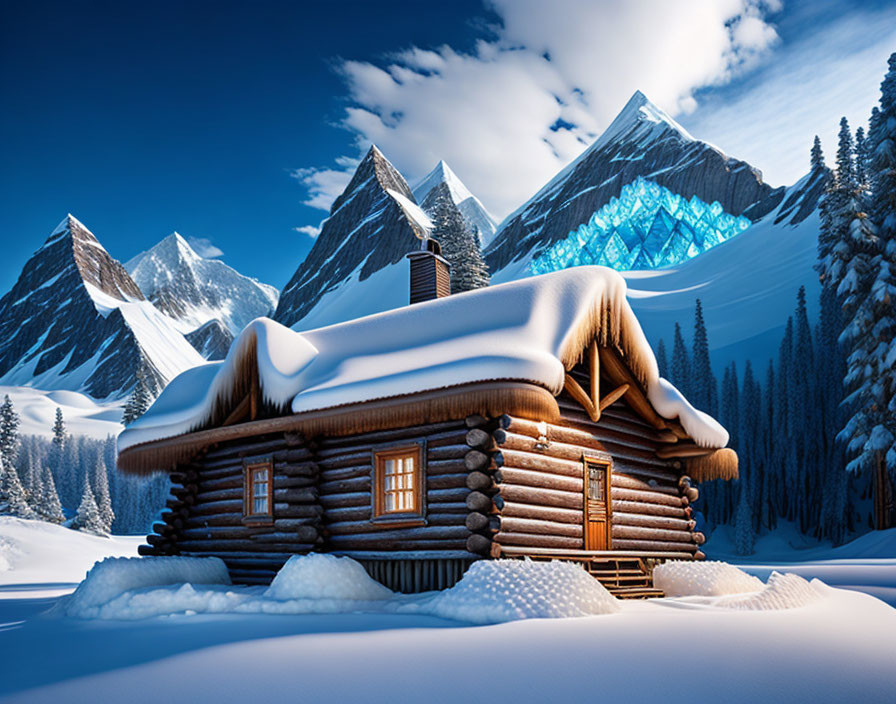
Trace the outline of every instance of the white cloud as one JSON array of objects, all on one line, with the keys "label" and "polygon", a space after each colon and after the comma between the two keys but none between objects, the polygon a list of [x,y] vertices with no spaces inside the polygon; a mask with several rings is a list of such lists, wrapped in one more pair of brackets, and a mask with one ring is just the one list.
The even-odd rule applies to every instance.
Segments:
[{"label": "white cloud", "polygon": [[320,228],[315,226],[309,225],[304,225],[306,226],[294,227],[293,230],[301,234],[305,234],[312,238],[316,238],[320,232]]},{"label": "white cloud", "polygon": [[851,6],[845,16],[821,29],[808,32],[806,38],[781,48],[774,60],[749,79],[736,95],[708,98],[701,110],[682,121],[691,133],[724,148],[726,152],[745,160],[762,170],[766,180],[774,185],[790,185],[808,172],[810,147],[815,133],[821,137],[829,165],[833,161],[840,117],[845,115],[853,128],[866,124],[871,110],[880,97],[879,87],[887,68],[887,58],[896,46],[896,6],[871,12]]},{"label": "white cloud", "polygon": [[[341,123],[355,133],[359,151],[373,141],[411,181],[423,176],[443,157],[493,212],[502,217],[542,186],[549,178],[584,149],[612,119],[636,89],[641,89],[656,103],[672,113],[695,110],[694,92],[699,88],[724,83],[756,62],[778,38],[774,30],[763,18],[769,4],[751,0],[644,0],[621,3],[614,0],[577,1],[573,0],[491,0],[492,7],[504,21],[493,40],[480,40],[469,55],[444,46],[434,50],[412,47],[379,64],[347,60],[341,64],[350,102]],[[308,189],[310,205],[326,208],[347,183],[351,172],[345,167],[299,170],[294,174]]]},{"label": "white cloud", "polygon": [[187,241],[196,253],[205,258],[215,258],[223,255],[223,251],[212,243],[210,239],[199,237],[188,237]]}]

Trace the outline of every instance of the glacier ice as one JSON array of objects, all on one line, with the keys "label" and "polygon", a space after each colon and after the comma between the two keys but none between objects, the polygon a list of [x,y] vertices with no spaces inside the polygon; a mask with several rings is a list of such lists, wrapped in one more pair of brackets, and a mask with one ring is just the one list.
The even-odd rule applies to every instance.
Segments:
[{"label": "glacier ice", "polygon": [[707,204],[695,195],[688,199],[648,179],[640,177],[622,188],[619,196],[613,198],[584,223],[531,262],[530,271],[536,275],[580,265],[595,264],[606,266],[620,271],[654,269],[677,265],[688,260],[746,230],[752,223],[748,218],[727,213],[717,201]]}]

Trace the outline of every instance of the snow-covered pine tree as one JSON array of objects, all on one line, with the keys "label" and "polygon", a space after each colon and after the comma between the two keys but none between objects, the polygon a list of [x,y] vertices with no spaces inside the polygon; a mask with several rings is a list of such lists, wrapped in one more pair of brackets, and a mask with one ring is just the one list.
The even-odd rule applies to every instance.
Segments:
[{"label": "snow-covered pine tree", "polygon": [[109,488],[107,468],[101,454],[96,459],[91,483],[94,489],[94,494],[100,518],[103,524],[105,532],[110,533],[115,516],[112,508],[111,497]]},{"label": "snow-covered pine tree", "polygon": [[124,425],[129,425],[137,419],[142,416],[152,403],[153,399],[153,394],[145,372],[143,362],[138,367],[136,374],[137,380],[134,388],[126,403],[123,413],[122,421]]},{"label": "snow-covered pine tree", "polygon": [[39,500],[40,493],[39,476],[35,459],[35,451],[33,445],[32,438],[26,436],[20,439],[18,455],[16,459],[16,464],[20,479],[29,500],[35,506],[35,501]]},{"label": "snow-covered pine tree", "polygon": [[99,512],[92,489],[90,485],[89,477],[85,476],[84,481],[84,488],[74,524],[77,529],[83,531],[93,533],[97,535],[106,535],[105,527]]},{"label": "snow-covered pine tree", "polygon": [[690,395],[691,387],[691,368],[688,351],[683,338],[680,325],[676,321],[673,343],[673,350],[670,370],[671,376],[670,380],[673,385],[687,397]]},{"label": "snow-covered pine tree", "polygon": [[22,485],[17,471],[12,463],[0,458],[0,514],[6,514],[22,518],[36,518],[35,514],[28,502],[25,491]]},{"label": "snow-covered pine tree", "polygon": [[[869,216],[869,194],[856,182],[852,143],[847,123],[843,118],[841,125],[836,181],[837,198],[832,216],[833,229],[836,236],[832,277],[841,304],[843,329],[839,337],[846,358],[847,370],[845,379],[848,420],[838,437],[846,444],[849,471],[871,477],[874,485],[874,511],[876,528],[888,526],[890,510],[886,506],[892,501],[885,469],[887,452],[896,446],[896,434],[891,414],[887,409],[894,390],[886,382],[886,367],[894,330],[893,300],[896,295],[892,265],[888,260],[886,242],[880,238],[876,224]],[[883,107],[876,116],[870,140],[875,158],[871,159],[871,176],[876,194],[879,145],[888,121]]]},{"label": "snow-covered pine tree", "polygon": [[858,187],[863,190],[867,189],[868,185],[868,173],[869,157],[865,135],[864,128],[860,126],[856,129],[855,138],[855,180]]},{"label": "snow-covered pine tree", "polygon": [[[866,466],[873,463],[878,528],[890,527],[896,520],[896,502],[892,486],[896,480],[896,347],[892,344],[896,333],[896,52],[888,59],[888,70],[881,84],[881,95],[878,109],[872,113],[868,164],[870,195],[866,200],[878,248],[869,268],[867,294],[855,317],[859,322],[858,329],[852,329],[848,322],[843,335],[849,334],[863,346],[862,360],[854,360],[852,348],[847,357],[849,369],[847,377],[848,390],[861,394],[869,428],[868,437],[857,460]],[[851,231],[853,238],[865,241],[864,224],[859,213],[853,220]],[[863,377],[859,386],[850,385],[850,379],[856,382],[860,365],[864,365]],[[862,329],[866,331],[861,339]]]},{"label": "snow-covered pine tree", "polygon": [[666,348],[664,340],[660,339],[657,346],[656,355],[658,365],[659,375],[664,378],[668,378],[668,372],[669,372]]},{"label": "snow-covered pine tree", "polygon": [[59,524],[63,522],[65,518],[52,473],[44,463],[41,470],[40,475],[41,490],[40,499],[37,510],[40,516],[45,520],[50,522]]},{"label": "snow-covered pine tree", "polygon": [[61,407],[57,407],[55,414],[55,421],[52,429],[53,433],[52,444],[61,450],[65,442],[67,435],[62,411]]},{"label": "snow-covered pine tree", "polygon": [[0,452],[2,452],[3,462],[9,466],[14,467],[18,451],[19,439],[18,429],[19,425],[19,418],[15,410],[9,395],[6,395],[3,402],[0,406]]},{"label": "snow-covered pine tree", "polygon": [[433,223],[432,237],[438,241],[441,246],[442,254],[451,266],[451,294],[489,286],[488,268],[483,259],[478,237],[470,230],[452,199],[448,185],[442,182],[426,198],[427,211]]},{"label": "snow-covered pine tree", "polygon": [[825,164],[824,158],[819,138],[816,134],[810,156],[811,175],[818,173],[823,171],[824,187],[819,203],[820,222],[817,248],[818,254],[818,261],[815,267],[823,286],[830,285],[831,274],[832,254],[835,241],[831,214],[834,208],[836,198],[834,194],[834,178],[833,173]]},{"label": "snow-covered pine tree", "polygon": [[691,371],[691,382],[689,398],[695,407],[714,416],[718,410],[718,398],[717,383],[712,371],[709,352],[707,331],[704,320],[701,300],[697,298],[695,306],[694,340],[693,347],[693,361]]},{"label": "snow-covered pine tree", "polygon": [[60,467],[60,473],[56,477],[57,486],[59,490],[61,500],[64,506],[76,506],[83,492],[83,486],[81,482],[84,474],[79,453],[79,445],[75,437],[69,436],[63,446],[62,461]]}]

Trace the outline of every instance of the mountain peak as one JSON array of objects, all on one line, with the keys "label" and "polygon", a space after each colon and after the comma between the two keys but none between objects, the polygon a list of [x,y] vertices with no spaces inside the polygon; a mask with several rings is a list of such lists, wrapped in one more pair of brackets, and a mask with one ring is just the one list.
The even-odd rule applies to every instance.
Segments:
[{"label": "mountain peak", "polygon": [[626,133],[636,126],[646,123],[648,127],[658,126],[671,128],[687,141],[695,141],[691,135],[667,113],[656,105],[640,90],[636,90],[622,109],[598,139],[593,146],[606,144],[611,139]]},{"label": "mountain peak", "polygon": [[330,212],[331,217],[360,190],[366,187],[374,179],[383,191],[392,190],[413,201],[414,197],[404,178],[379,149],[376,145],[372,145],[357,167],[347,187],[336,199],[331,207]]},{"label": "mountain peak", "polygon": [[496,230],[496,221],[477,198],[470,191],[444,160],[440,160],[433,170],[413,187],[413,194],[417,202],[422,205],[429,195],[442,185],[448,189],[451,199],[458,208],[469,226],[476,229],[479,233],[480,242],[484,246],[490,242]]}]

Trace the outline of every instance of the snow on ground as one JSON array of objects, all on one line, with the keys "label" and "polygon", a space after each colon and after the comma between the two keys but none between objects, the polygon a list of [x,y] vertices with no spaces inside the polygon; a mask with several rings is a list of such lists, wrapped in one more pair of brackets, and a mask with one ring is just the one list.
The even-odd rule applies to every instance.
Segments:
[{"label": "snow on ground", "polygon": [[30,598],[37,595],[47,596],[71,591],[85,576],[95,562],[111,556],[136,556],[138,545],[144,542],[144,536],[123,536],[101,537],[45,522],[0,516],[0,600],[12,598]]},{"label": "snow on ground", "polygon": [[726,526],[714,531],[705,548],[708,557],[736,564],[745,571],[764,580],[774,571],[788,572],[800,575],[807,579],[819,579],[832,586],[859,591],[872,595],[896,608],[896,528],[885,531],[872,531],[842,546],[834,547],[829,543],[814,542],[799,534],[793,525],[780,525],[774,533],[760,537],[756,544],[754,555],[742,556],[734,554],[731,531]]},{"label": "snow on ground", "polygon": [[117,435],[123,428],[120,422],[124,401],[101,403],[82,393],[64,390],[47,391],[25,386],[0,386],[0,400],[8,394],[20,416],[19,434],[51,436],[57,408],[61,407],[67,432],[73,435],[84,435],[95,438],[104,438],[110,435]]},{"label": "snow on ground", "polygon": [[[488,603],[488,594],[521,596],[530,604],[562,604],[589,589],[571,587],[584,572],[570,566],[537,565],[538,575],[520,561],[508,572],[497,562],[466,583],[437,595],[393,596],[367,604],[403,604],[414,608],[390,612],[355,609],[357,595],[369,596],[363,576],[336,558],[296,559],[279,588],[267,596],[263,587],[175,585],[163,590],[169,594],[212,592],[234,601],[291,603],[335,596],[326,575],[349,578],[347,609],[326,615],[245,613],[196,614],[190,611],[141,620],[99,621],[37,615],[39,605],[0,601],[0,648],[4,654],[4,677],[0,679],[0,694],[21,702],[121,700],[125,691],[128,701],[313,701],[364,702],[593,701],[598,698],[632,702],[800,702],[891,702],[896,680],[892,657],[896,643],[896,610],[867,595],[835,589],[791,575],[777,575],[755,592],[717,596],[687,596],[639,602],[617,602],[607,595],[616,608],[577,618],[527,618],[481,627],[422,613],[440,597],[462,593],[471,605]],[[494,581],[503,576],[509,584],[495,590]],[[534,585],[543,590],[540,596],[529,591]],[[518,578],[530,572],[536,582]]]},{"label": "snow on ground", "polygon": [[[132,702],[281,700],[359,702],[593,701],[597,696],[631,702],[890,702],[896,685],[896,610],[867,594],[829,587],[805,572],[810,569],[850,568],[852,576],[873,576],[880,563],[893,561],[896,530],[869,535],[840,548],[819,547],[806,551],[809,562],[768,565],[761,582],[728,565],[712,562],[662,566],[657,577],[675,597],[641,602],[618,601],[576,567],[514,561],[481,561],[456,588],[437,593],[400,596],[375,583],[351,559],[322,555],[293,559],[270,588],[229,586],[218,560],[108,560],[95,568],[76,596],[60,599],[46,588],[79,579],[93,561],[108,555],[133,555],[141,538],[101,538],[38,522],[2,517],[0,521],[0,651],[3,655],[0,699],[21,702],[122,700],[123,691]],[[85,595],[103,619],[66,616],[67,607],[85,601]],[[784,541],[757,543],[769,556]],[[887,588],[896,588],[895,565]],[[741,566],[756,575],[759,567]]]}]

